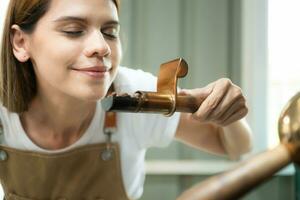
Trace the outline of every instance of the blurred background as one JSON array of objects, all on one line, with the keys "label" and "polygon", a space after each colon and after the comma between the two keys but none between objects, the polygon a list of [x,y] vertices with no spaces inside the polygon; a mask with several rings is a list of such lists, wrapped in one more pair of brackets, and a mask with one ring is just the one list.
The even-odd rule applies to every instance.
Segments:
[{"label": "blurred background", "polygon": [[[253,131],[254,144],[252,152],[241,159],[246,159],[255,154],[273,147],[278,144],[277,129],[277,121],[280,111],[291,96],[300,90],[300,79],[298,78],[300,63],[298,54],[300,45],[299,12],[300,0],[156,0],[121,0],[121,11],[120,15],[124,56],[122,65],[141,69],[157,74],[160,64],[178,57],[183,57],[189,65],[189,72],[186,78],[179,82],[179,86],[184,88],[203,87],[210,82],[223,77],[228,77],[242,88],[248,100],[249,112],[247,119]],[[150,149],[147,155],[147,174],[144,193],[142,200],[173,200],[184,190],[212,175],[219,173],[235,165],[239,161],[231,161],[224,157],[215,156],[192,149],[174,141],[167,149]],[[288,200],[297,199],[298,183],[298,172],[292,164],[272,177],[269,181],[258,187],[242,199],[247,200],[263,200],[268,199],[279,200],[283,199]],[[0,0],[1,30],[6,5],[9,0]]]}]

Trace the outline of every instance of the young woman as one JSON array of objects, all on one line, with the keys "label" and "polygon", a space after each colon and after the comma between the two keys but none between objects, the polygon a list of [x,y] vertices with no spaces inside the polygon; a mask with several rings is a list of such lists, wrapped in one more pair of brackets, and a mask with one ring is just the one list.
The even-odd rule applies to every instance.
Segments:
[{"label": "young woman", "polygon": [[[190,114],[175,113],[172,117],[150,114],[117,113],[117,117],[106,114],[101,108],[100,101],[106,94],[112,82],[117,93],[131,93],[137,90],[156,90],[156,77],[142,71],[119,66],[122,55],[119,33],[120,28],[118,14],[120,1],[115,0],[10,0],[3,34],[1,58],[1,95],[2,105],[0,111],[2,126],[0,153],[0,177],[6,199],[81,199],[138,199],[142,194],[145,173],[144,168],[145,151],[151,146],[165,146],[174,138],[200,149],[219,154],[227,154],[232,157],[236,157],[250,149],[251,137],[247,124],[241,119],[247,114],[247,108],[240,88],[227,79],[220,79],[202,88],[180,91],[195,96],[202,103],[197,112]],[[114,129],[113,133],[106,131]]]}]

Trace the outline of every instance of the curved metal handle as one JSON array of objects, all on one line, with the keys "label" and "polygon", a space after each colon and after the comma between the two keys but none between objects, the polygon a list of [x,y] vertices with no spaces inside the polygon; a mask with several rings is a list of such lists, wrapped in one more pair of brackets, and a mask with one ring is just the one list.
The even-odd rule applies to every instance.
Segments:
[{"label": "curved metal handle", "polygon": [[188,66],[185,60],[181,58],[179,58],[162,64],[160,67],[157,84],[157,94],[160,95],[165,94],[163,95],[168,95],[172,103],[171,102],[172,107],[170,108],[169,113],[166,113],[166,115],[171,115],[176,111],[177,95],[177,82],[178,78],[181,78],[186,76],[188,72]]},{"label": "curved metal handle", "polygon": [[292,162],[292,153],[296,147],[292,144],[282,144],[271,150],[264,152],[249,159],[241,163],[237,166],[230,170],[215,176],[209,178],[187,190],[178,197],[177,200],[233,200],[238,199],[255,187],[268,179],[275,173],[287,165]]}]

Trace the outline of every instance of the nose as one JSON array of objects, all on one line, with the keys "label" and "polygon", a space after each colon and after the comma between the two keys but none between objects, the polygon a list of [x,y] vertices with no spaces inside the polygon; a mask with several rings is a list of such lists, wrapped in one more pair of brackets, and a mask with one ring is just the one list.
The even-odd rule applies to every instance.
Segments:
[{"label": "nose", "polygon": [[109,45],[105,39],[103,35],[100,31],[93,31],[90,35],[87,40],[86,48],[84,52],[87,57],[97,56],[101,57],[105,57],[111,54],[111,49]]}]

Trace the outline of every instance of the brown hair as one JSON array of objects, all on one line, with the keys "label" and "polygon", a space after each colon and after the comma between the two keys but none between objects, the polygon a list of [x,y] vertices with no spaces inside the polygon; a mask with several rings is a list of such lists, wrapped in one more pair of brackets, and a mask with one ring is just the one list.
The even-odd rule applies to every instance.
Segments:
[{"label": "brown hair", "polygon": [[[1,46],[0,63],[0,100],[2,103],[9,111],[14,112],[21,113],[27,110],[30,102],[36,94],[36,80],[32,64],[30,60],[24,63],[19,62],[14,56],[13,52],[13,48],[11,44],[11,26],[15,24],[19,25],[22,30],[27,33],[31,33],[33,32],[38,21],[48,10],[51,2],[51,0],[10,0],[7,12],[4,26]],[[119,13],[120,0],[113,0]]]}]

